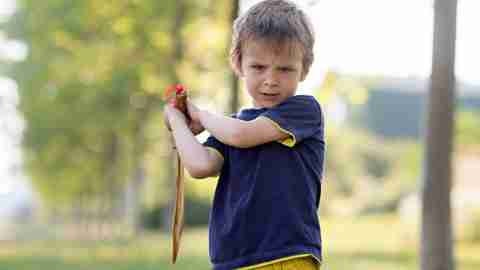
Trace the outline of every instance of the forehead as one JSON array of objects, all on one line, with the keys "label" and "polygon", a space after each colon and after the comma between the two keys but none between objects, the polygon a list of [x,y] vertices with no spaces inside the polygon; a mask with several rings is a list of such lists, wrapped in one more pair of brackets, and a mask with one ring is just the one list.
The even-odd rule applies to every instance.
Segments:
[{"label": "forehead", "polygon": [[244,43],[242,50],[243,57],[257,60],[259,61],[268,59],[273,57],[280,60],[292,62],[297,61],[303,61],[303,53],[302,48],[299,42],[293,41],[284,41],[282,42],[270,40],[250,39]]}]

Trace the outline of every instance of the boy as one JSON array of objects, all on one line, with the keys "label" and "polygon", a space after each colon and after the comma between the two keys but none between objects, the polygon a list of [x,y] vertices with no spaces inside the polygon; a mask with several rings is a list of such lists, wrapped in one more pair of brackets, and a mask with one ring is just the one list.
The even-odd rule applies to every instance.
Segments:
[{"label": "boy", "polygon": [[[215,270],[244,269],[318,269],[321,259],[321,239],[317,210],[319,206],[324,154],[323,123],[320,106],[312,96],[295,96],[297,84],[305,79],[313,60],[314,37],[311,25],[304,13],[288,0],[266,0],[254,6],[235,21],[231,54],[232,69],[245,81],[246,89],[253,101],[253,108],[243,110],[233,117],[217,115],[200,109],[188,101],[188,109],[191,122],[187,126],[186,117],[172,106],[166,106],[165,113],[172,132],[177,150],[187,171],[195,178],[203,178],[220,174],[210,217],[210,257]],[[193,135],[205,129],[212,135],[201,145]]]}]

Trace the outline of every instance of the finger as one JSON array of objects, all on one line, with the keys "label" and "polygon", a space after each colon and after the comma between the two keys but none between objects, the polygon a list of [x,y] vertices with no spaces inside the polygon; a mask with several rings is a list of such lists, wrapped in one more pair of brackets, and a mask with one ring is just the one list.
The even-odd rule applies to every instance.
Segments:
[{"label": "finger", "polygon": [[169,103],[168,106],[167,105],[169,111],[175,113],[181,113],[175,105],[174,103]]},{"label": "finger", "polygon": [[189,110],[193,112],[193,111],[197,111],[198,109],[193,102],[189,99],[187,99],[187,106]]},{"label": "finger", "polygon": [[195,104],[190,101],[187,102],[188,112],[189,116],[191,117],[193,121],[198,121],[198,114],[199,110],[197,106]]}]

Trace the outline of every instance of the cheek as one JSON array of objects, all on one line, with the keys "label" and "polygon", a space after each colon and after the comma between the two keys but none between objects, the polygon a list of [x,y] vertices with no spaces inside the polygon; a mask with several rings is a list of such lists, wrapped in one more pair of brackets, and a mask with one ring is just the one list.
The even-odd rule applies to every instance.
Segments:
[{"label": "cheek", "polygon": [[248,91],[254,94],[254,92],[261,88],[262,84],[262,81],[255,77],[245,77],[245,85]]},{"label": "cheek", "polygon": [[250,83],[250,85],[259,83],[261,81],[260,76],[257,75],[251,72],[247,73],[246,72],[245,80],[249,85]]},{"label": "cheek", "polygon": [[247,87],[252,90],[258,87],[258,81],[257,81],[252,78],[247,78],[245,82]]}]

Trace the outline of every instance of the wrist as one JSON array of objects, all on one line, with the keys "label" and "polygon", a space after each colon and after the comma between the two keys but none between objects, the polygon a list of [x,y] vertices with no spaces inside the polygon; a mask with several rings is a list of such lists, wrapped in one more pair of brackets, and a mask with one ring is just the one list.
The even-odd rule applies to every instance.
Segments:
[{"label": "wrist", "polygon": [[199,110],[197,113],[198,120],[204,127],[204,122],[206,117],[208,117],[209,112],[205,110]]}]

